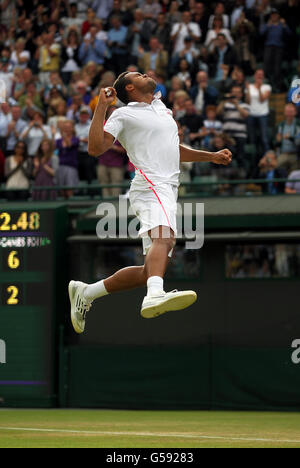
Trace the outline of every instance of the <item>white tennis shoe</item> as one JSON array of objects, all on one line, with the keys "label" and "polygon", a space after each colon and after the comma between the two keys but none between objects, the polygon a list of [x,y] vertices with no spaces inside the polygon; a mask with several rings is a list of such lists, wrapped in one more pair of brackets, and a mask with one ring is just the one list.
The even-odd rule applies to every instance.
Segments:
[{"label": "white tennis shoe", "polygon": [[71,319],[73,327],[76,333],[81,334],[85,331],[86,314],[91,309],[92,303],[87,302],[84,297],[84,291],[87,286],[87,284],[80,282],[74,281],[69,282],[69,295],[71,306]]},{"label": "white tennis shoe", "polygon": [[179,291],[175,290],[168,293],[164,293],[158,296],[147,296],[145,297],[142,305],[141,312],[142,317],[147,318],[152,318],[157,317],[165,313],[165,312],[181,310],[186,308],[193,304],[197,299],[197,294],[193,291]]}]

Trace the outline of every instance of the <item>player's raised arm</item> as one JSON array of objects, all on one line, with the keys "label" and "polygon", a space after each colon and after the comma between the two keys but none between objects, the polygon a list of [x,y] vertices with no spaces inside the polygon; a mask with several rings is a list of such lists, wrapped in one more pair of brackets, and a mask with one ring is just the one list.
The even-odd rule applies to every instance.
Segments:
[{"label": "player's raised arm", "polygon": [[232,154],[230,150],[226,149],[216,152],[210,152],[198,150],[191,149],[181,145],[179,145],[180,151],[180,162],[211,162],[216,164],[220,164],[227,165],[231,163],[232,159]]},{"label": "player's raised arm", "polygon": [[100,92],[98,101],[94,115],[92,121],[89,133],[88,147],[88,151],[91,156],[97,157],[105,152],[113,145],[114,141],[114,137],[110,134],[104,131],[104,124],[107,108],[112,104],[116,97],[116,90],[113,88],[108,88],[111,93],[108,97],[106,93],[107,88],[102,88]]}]

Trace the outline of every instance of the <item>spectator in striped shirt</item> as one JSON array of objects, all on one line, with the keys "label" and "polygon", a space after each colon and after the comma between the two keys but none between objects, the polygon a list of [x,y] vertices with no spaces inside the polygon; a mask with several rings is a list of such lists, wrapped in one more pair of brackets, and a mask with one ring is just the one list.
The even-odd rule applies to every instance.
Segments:
[{"label": "spectator in striped shirt", "polygon": [[218,105],[217,114],[223,119],[223,132],[225,133],[235,140],[237,152],[237,161],[240,167],[244,168],[249,173],[251,161],[247,161],[245,157],[245,145],[247,141],[247,120],[250,110],[250,106],[242,101],[243,91],[242,87],[234,85],[231,88],[230,94],[226,94],[223,101]]}]

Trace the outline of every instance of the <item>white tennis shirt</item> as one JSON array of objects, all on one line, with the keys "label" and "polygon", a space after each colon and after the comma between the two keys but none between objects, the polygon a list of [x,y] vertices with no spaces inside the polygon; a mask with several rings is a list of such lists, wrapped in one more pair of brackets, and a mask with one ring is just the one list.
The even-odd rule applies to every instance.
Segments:
[{"label": "white tennis shirt", "polygon": [[164,104],[159,98],[155,96],[151,104],[139,102],[131,102],[126,106],[115,110],[107,121],[104,127],[105,132],[109,133],[116,139],[117,139],[126,150],[129,158],[136,169],[136,175],[132,183],[132,189],[144,190],[149,189],[150,184],[158,185],[165,183],[179,186],[180,160],[178,128],[171,111]]}]

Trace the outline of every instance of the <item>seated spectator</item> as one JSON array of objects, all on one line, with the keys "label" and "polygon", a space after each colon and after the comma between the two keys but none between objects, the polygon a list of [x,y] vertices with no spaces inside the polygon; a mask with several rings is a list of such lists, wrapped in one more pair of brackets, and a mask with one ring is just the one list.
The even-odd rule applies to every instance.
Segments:
[{"label": "seated spectator", "polygon": [[14,50],[13,50],[10,58],[10,62],[13,68],[20,67],[18,68],[24,69],[26,68],[31,58],[29,50],[25,50],[25,40],[22,38],[20,38],[16,41]]},{"label": "seated spectator", "polygon": [[226,36],[222,33],[218,33],[213,49],[208,57],[209,73],[210,77],[215,81],[219,81],[223,79],[224,70],[223,69],[223,65],[228,65],[230,69],[229,74],[231,70],[236,63],[236,56],[233,48],[229,45]]},{"label": "seated spectator", "polygon": [[280,17],[280,13],[277,9],[273,8],[268,23],[262,26],[260,30],[261,34],[265,36],[264,53],[264,69],[267,77],[276,92],[282,91],[282,82],[281,63],[282,63],[284,47],[286,42],[286,37],[290,35],[291,32],[284,19]]},{"label": "seated spectator", "polygon": [[180,90],[184,90],[184,84],[177,76],[173,76],[171,79],[170,84],[170,89],[168,90],[167,103],[167,107],[170,107],[170,109],[173,105],[175,94],[176,92]]},{"label": "seated spectator", "polygon": [[215,16],[213,22],[212,28],[208,30],[206,38],[204,44],[207,49],[208,49],[209,53],[213,52],[217,44],[217,38],[219,34],[223,34],[226,38],[227,39],[227,43],[231,45],[231,47],[234,43],[233,39],[230,33],[229,29],[225,28],[224,25],[223,21],[222,16]]},{"label": "seated spectator", "polygon": [[217,17],[221,17],[225,28],[229,29],[230,26],[229,21],[229,17],[226,13],[225,15],[225,8],[224,3],[220,2],[218,2],[215,7],[214,14],[212,15],[210,15],[208,23],[208,28],[211,29],[213,28],[214,20]]},{"label": "seated spectator", "polygon": [[300,143],[300,125],[297,121],[296,117],[297,113],[295,105],[291,103],[286,104],[284,111],[285,120],[279,124],[277,128],[276,141],[276,145],[279,151],[278,162],[278,166],[282,167],[288,171],[288,173],[298,168],[298,162],[297,147]]},{"label": "seated spectator", "polygon": [[110,65],[113,71],[118,75],[123,72],[126,68],[128,64],[128,51],[127,36],[128,28],[122,24],[120,17],[114,15],[111,19],[111,27],[108,31],[108,38],[107,45],[111,54],[110,59]]},{"label": "seated spectator", "polygon": [[92,25],[89,32],[90,34],[90,38],[85,38],[79,49],[79,59],[84,66],[91,61],[95,62],[96,64],[100,65],[104,64],[106,51],[106,45],[104,41],[96,38],[97,32],[97,28],[93,25]]},{"label": "seated spectator", "polygon": [[[75,124],[79,122],[80,110],[83,106],[86,106],[86,103],[84,102],[83,95],[78,93],[74,95],[73,95],[70,101],[69,100],[70,104],[67,109],[67,113],[66,116],[68,120],[73,120]],[[92,115],[92,110],[91,113]]]},{"label": "seated spectator", "polygon": [[227,89],[226,92],[229,92],[231,87],[234,85],[241,87],[243,92],[243,100],[245,100],[246,88],[247,83],[244,71],[238,66],[235,66],[233,70],[231,75],[231,79],[230,88]]},{"label": "seated spectator", "polygon": [[[245,177],[245,171],[242,169],[238,169],[234,158],[232,162],[229,166],[223,166],[210,163],[210,174],[217,176],[219,180],[229,180],[243,178]],[[213,140],[213,144],[209,150],[216,152],[221,150],[227,148],[232,152],[235,159],[236,152],[235,143],[233,139],[224,133],[216,134]],[[234,185],[227,184],[219,185],[218,188],[219,193],[223,195],[234,195],[236,188]],[[195,170],[196,174],[200,169],[200,176],[202,169],[196,166]],[[201,166],[199,163],[196,165]]]},{"label": "seated spectator", "polygon": [[[39,147],[36,155],[33,160],[33,167],[34,187],[51,187],[55,185],[55,176],[58,170],[59,164],[58,157],[54,154],[53,149],[53,144],[52,140],[47,139],[43,139]],[[33,189],[33,200],[37,201],[44,200],[55,200],[58,194],[54,191],[39,190]]]},{"label": "seated spectator", "polygon": [[[57,175],[57,184],[61,187],[75,187],[79,185],[78,164],[78,155],[80,140],[75,136],[74,121],[65,121],[63,127],[62,138],[56,141],[56,147],[58,151],[59,161],[60,166]],[[73,189],[69,189],[63,190],[64,197],[68,199],[73,196]]]},{"label": "seated spectator", "polygon": [[171,3],[168,9],[169,10],[166,14],[166,21],[173,27],[174,24],[179,23],[181,22],[182,14],[180,10],[179,12],[179,3],[175,0],[171,0]]},{"label": "seated spectator", "polygon": [[78,33],[75,30],[71,29],[68,34],[67,38],[62,48],[61,58],[62,64],[61,75],[62,73],[63,80],[67,85],[70,81],[72,76],[73,71],[78,71],[80,68],[79,52],[80,40]]},{"label": "seated spectator", "polygon": [[43,115],[39,112],[35,112],[31,121],[25,128],[20,136],[21,140],[25,142],[28,147],[28,156],[34,157],[36,154],[41,142],[45,138],[52,139],[52,134],[50,126],[44,125],[43,119]]},{"label": "seated spectator", "polygon": [[198,67],[198,60],[200,56],[199,50],[195,46],[194,42],[191,37],[187,36],[184,40],[185,47],[178,53],[175,53],[172,58],[171,63],[171,70],[174,75],[178,70],[179,64],[181,60],[185,59],[189,65],[189,66],[193,80]]},{"label": "seated spectator", "polygon": [[192,78],[189,64],[185,59],[181,59],[178,66],[179,70],[176,76],[182,81],[184,82],[185,86],[185,87],[188,91],[191,87],[192,82]]},{"label": "seated spectator", "polygon": [[53,87],[56,87],[59,91],[62,97],[65,99],[68,93],[68,90],[63,81],[62,78],[58,72],[51,72],[49,76],[49,84],[48,84],[43,88],[44,90],[44,99],[47,103],[48,95],[48,94]]},{"label": "seated spectator", "polygon": [[[89,7],[87,10],[86,20],[83,22],[81,32],[82,37],[86,37],[85,36],[89,31],[90,27],[95,23],[96,15],[96,14],[93,8]],[[100,19],[101,23],[103,22]]]},{"label": "seated spectator", "polygon": [[10,105],[6,102],[4,102],[0,104],[0,148],[3,153],[6,154],[7,141],[7,137],[6,137],[10,120]]},{"label": "seated spectator", "polygon": [[[115,184],[119,184],[123,182],[124,176],[124,157],[126,154],[125,150],[118,141],[115,141],[113,146],[106,152],[101,155],[98,160],[99,164],[97,170],[98,180],[101,185]],[[102,189],[102,197],[118,197],[122,193],[122,189],[117,187],[113,187],[111,188],[107,187]],[[117,107],[109,107],[107,115],[107,120],[116,108]]]},{"label": "seated spectator", "polygon": [[6,190],[11,189],[6,194],[7,200],[25,200],[28,198],[29,194],[30,179],[32,167],[28,157],[27,151],[27,147],[25,143],[20,141],[16,144],[13,155],[6,158],[5,162],[5,166]]},{"label": "seated spectator", "polygon": [[192,21],[198,24],[199,24],[202,34],[202,38],[205,38],[207,34],[209,17],[207,11],[207,6],[203,3],[205,2],[198,2],[198,1],[193,4],[191,9],[192,15]]},{"label": "seated spectator", "polygon": [[143,12],[139,8],[134,11],[134,20],[132,24],[128,27],[126,39],[127,46],[128,48],[129,58],[128,62],[137,65],[138,61],[139,54],[147,49],[150,38],[152,34],[153,27],[152,23],[147,20],[145,20]]},{"label": "seated spectator", "polygon": [[173,111],[173,115],[176,121],[177,120],[178,120],[185,115],[185,105],[186,101],[190,98],[187,92],[183,90],[180,90],[175,93],[172,111]]},{"label": "seated spectator", "polygon": [[28,108],[36,110],[43,111],[43,104],[40,93],[38,91],[35,83],[33,81],[29,83],[28,83],[26,87],[26,92],[19,97],[18,102],[18,103],[22,109],[23,113],[23,114],[27,114]]},{"label": "seated spectator", "polygon": [[5,83],[6,93],[6,97],[7,99],[11,97],[12,95],[13,86],[14,80],[14,74],[12,71],[9,63],[9,59],[3,56],[0,60],[0,80],[1,80]]},{"label": "seated spectator", "polygon": [[103,71],[103,67],[100,65],[98,65],[94,62],[88,62],[82,70],[82,81],[84,81],[89,89],[94,90],[98,85]]},{"label": "seated spectator", "polygon": [[98,86],[95,91],[95,95],[90,102],[89,106],[91,110],[92,114],[93,114],[96,108],[99,99],[99,95],[100,91],[101,88],[112,87],[116,79],[116,75],[113,72],[109,71],[105,71],[102,76]]},{"label": "seated spectator", "polygon": [[108,38],[107,31],[104,31],[103,27],[103,23],[102,20],[98,19],[94,19],[96,20],[89,26],[89,29],[85,35],[84,33],[84,39],[89,39],[89,41],[91,37],[90,28],[93,26],[95,26],[97,31],[96,34],[96,39],[99,40],[100,40],[106,43]]},{"label": "seated spectator", "polygon": [[20,117],[22,112],[20,106],[15,105],[11,107],[11,111],[10,122],[9,121],[6,137],[6,156],[10,156],[10,155],[14,154],[15,147],[22,133],[27,125],[27,122]]},{"label": "seated spectator", "polygon": [[255,73],[254,78],[254,83],[246,84],[246,101],[250,106],[250,113],[248,121],[249,140],[252,145],[257,145],[257,129],[264,154],[270,149],[270,145],[268,135],[269,104],[269,100],[272,90],[270,84],[264,84],[264,72],[262,69],[258,69]]},{"label": "seated spectator", "polygon": [[186,137],[186,141],[194,145],[197,143],[197,139],[192,137],[191,135],[196,134],[203,125],[203,120],[201,116],[197,112],[193,100],[190,98],[185,100],[185,111],[183,116],[179,119],[180,126],[184,132],[184,134],[187,138]]},{"label": "seated spectator", "polygon": [[65,101],[61,99],[55,101],[55,103],[51,104],[50,109],[50,114],[48,111],[48,117],[47,125],[51,128],[55,127],[53,128],[57,129],[57,124],[60,117],[66,117],[67,110],[67,106]]},{"label": "seated spectator", "polygon": [[152,31],[152,33],[158,40],[162,45],[164,50],[166,50],[170,55],[171,51],[172,53],[170,40],[171,28],[170,24],[167,22],[166,17],[164,13],[159,13],[157,17],[157,20]]},{"label": "seated spectator", "polygon": [[158,15],[161,11],[162,10],[161,6],[158,2],[158,0],[144,0],[142,4],[141,5],[141,9],[146,19],[152,20],[154,24],[155,22],[155,21]]},{"label": "seated spectator", "polygon": [[34,81],[32,70],[29,68],[25,68],[22,72],[14,82],[13,95],[14,98],[17,102],[21,96],[26,93],[27,85]]},{"label": "seated spectator", "polygon": [[167,76],[168,56],[168,52],[165,50],[163,50],[163,47],[156,37],[152,37],[149,42],[149,51],[141,54],[138,61],[138,66],[142,73],[144,73],[149,69],[153,69],[158,74],[165,77]]},{"label": "seated spectator", "polygon": [[78,167],[80,180],[86,181],[90,184],[94,180],[95,176],[95,158],[90,156],[88,152],[88,140],[90,127],[91,123],[90,116],[90,107],[83,107],[80,109],[79,122],[75,126],[75,132],[76,136],[80,141],[78,157]]},{"label": "seated spectator", "polygon": [[208,84],[208,74],[204,71],[198,71],[196,78],[196,85],[191,88],[189,93],[195,104],[196,109],[198,113],[203,114],[206,106],[210,104],[215,105],[217,102],[218,92],[216,88]]},{"label": "seated spectator", "polygon": [[108,17],[112,10],[113,6],[113,0],[93,0],[91,4],[93,9],[96,13],[97,18],[99,18],[105,21]]},{"label": "seated spectator", "polygon": [[286,179],[288,175],[285,169],[279,168],[276,155],[274,151],[269,150],[263,157],[259,162],[257,167],[253,174],[253,178],[270,180],[268,184],[261,184],[261,186],[263,193],[273,194],[284,193],[285,189],[285,183],[275,182],[271,181],[274,179]]},{"label": "seated spectator", "polygon": [[299,194],[300,192],[300,169],[294,171],[292,171],[288,178],[289,179],[285,187],[285,193],[288,194]]},{"label": "seated spectator", "polygon": [[114,0],[112,9],[107,19],[107,24],[110,24],[111,18],[114,16],[119,16],[123,25],[127,26],[132,23],[133,19],[133,11],[135,7],[136,9],[136,1],[130,1],[131,5],[125,4],[129,2],[127,0],[127,2],[123,0]]},{"label": "seated spectator", "polygon": [[39,71],[40,69],[39,78],[40,82],[44,85],[50,84],[50,72],[56,71],[57,72],[59,71],[60,63],[60,55],[61,49],[59,44],[54,41],[54,33],[47,33],[38,44],[38,49],[37,53],[39,57]]},{"label": "seated spectator", "polygon": [[217,110],[216,106],[208,105],[205,110],[206,117],[203,122],[203,127],[199,128],[197,132],[190,134],[190,138],[193,143],[198,142],[198,147],[204,149],[209,150],[213,144],[213,140],[216,135],[222,132],[222,122],[219,120],[217,120]]},{"label": "seated spectator", "polygon": [[219,104],[217,112],[223,121],[223,132],[230,136],[235,141],[237,153],[237,161],[240,167],[244,167],[248,172],[250,169],[251,161],[246,161],[245,156],[245,147],[247,140],[247,122],[250,110],[250,106],[242,101],[243,95],[243,91],[241,87],[234,85],[232,87],[229,95],[225,95],[225,99]]},{"label": "seated spectator", "polygon": [[199,41],[201,37],[201,32],[200,28],[198,24],[191,21],[191,13],[188,11],[184,11],[182,14],[182,21],[177,23],[173,25],[170,38],[173,43],[173,48],[174,46],[173,52],[174,54],[178,53],[185,48],[184,39],[187,37],[191,37],[195,41]]},{"label": "seated spectator", "polygon": [[70,27],[76,26],[80,32],[83,23],[83,19],[82,18],[78,16],[78,8],[76,3],[70,2],[71,3],[66,3],[67,9],[67,16],[63,16],[60,20],[60,21],[64,27],[67,31]]},{"label": "seated spectator", "polygon": [[231,28],[234,29],[234,28],[238,22],[241,22],[245,17],[245,0],[236,0],[235,2],[235,6],[233,9],[231,13],[230,20]]},{"label": "seated spectator", "polygon": [[[88,106],[91,100],[91,95],[88,89],[88,87],[85,81],[81,80],[76,83],[76,94],[80,95],[81,97],[82,104]],[[73,98],[71,97],[70,97],[67,102],[68,107],[71,106],[73,102]]]}]

